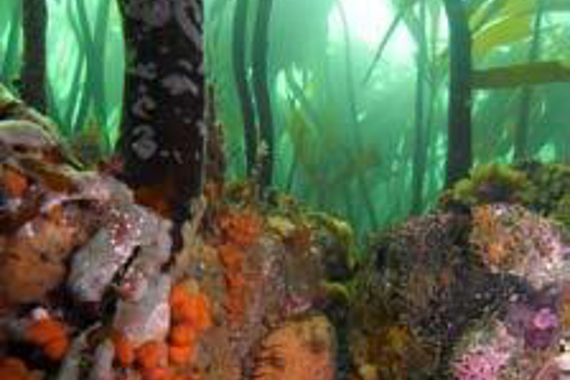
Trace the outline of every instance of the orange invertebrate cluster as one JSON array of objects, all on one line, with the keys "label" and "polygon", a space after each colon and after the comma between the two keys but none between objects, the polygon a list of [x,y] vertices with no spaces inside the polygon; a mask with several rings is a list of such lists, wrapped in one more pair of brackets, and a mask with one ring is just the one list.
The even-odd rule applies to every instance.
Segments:
[{"label": "orange invertebrate cluster", "polygon": [[16,198],[22,197],[26,191],[28,187],[28,179],[22,174],[15,170],[11,168],[5,168],[3,172],[2,185],[8,196]]},{"label": "orange invertebrate cluster", "polygon": [[140,346],[135,352],[135,360],[142,370],[144,377],[150,379],[157,376],[150,376],[150,375],[165,371],[158,371],[166,368],[168,359],[168,347],[164,342],[158,341],[149,341]]},{"label": "orange invertebrate cluster", "polygon": [[500,268],[510,265],[513,259],[512,255],[515,249],[517,243],[514,237],[506,234],[499,224],[499,223],[491,208],[485,206],[474,209],[473,214],[473,221],[477,228],[477,235],[481,241],[485,242],[485,246],[479,248],[484,262],[493,267]]},{"label": "orange invertebrate cluster", "polygon": [[13,358],[5,358],[0,360],[0,379],[5,380],[36,380],[38,377],[34,375],[29,371],[24,362],[19,359]]},{"label": "orange invertebrate cluster", "polygon": [[55,319],[48,317],[35,321],[26,332],[26,339],[31,343],[41,348],[41,349],[45,356],[54,361],[58,361],[61,360],[67,351],[70,343],[65,326],[60,322]]},{"label": "orange invertebrate cluster", "polygon": [[219,256],[223,266],[226,285],[226,291],[225,308],[230,321],[238,323],[242,321],[245,313],[246,294],[245,289],[246,282],[244,274],[244,266],[245,256],[242,249],[232,244],[226,244],[218,247]]},{"label": "orange invertebrate cluster", "polygon": [[172,325],[169,337],[168,355],[171,365],[178,366],[186,365],[191,360],[195,347],[197,337],[206,329],[212,325],[211,312],[209,302],[206,296],[202,293],[190,293],[186,285],[183,283],[173,287],[170,298]]},{"label": "orange invertebrate cluster", "polygon": [[335,378],[335,359],[334,355],[336,344],[336,338],[330,324],[324,316],[314,316],[306,319],[290,322],[278,328],[272,332],[263,340],[257,358],[256,356],[253,378],[261,380],[331,380]]},{"label": "orange invertebrate cluster", "polygon": [[259,238],[262,228],[262,221],[260,216],[252,210],[244,210],[240,211],[229,211],[222,215],[219,220],[219,225],[227,241],[242,247],[246,247],[255,244]]},{"label": "orange invertebrate cluster", "polygon": [[121,366],[125,368],[129,367],[133,365],[135,360],[135,350],[133,345],[121,332],[117,332],[113,334],[112,340],[114,345],[115,353],[115,359]]},{"label": "orange invertebrate cluster", "polygon": [[223,234],[224,242],[218,247],[219,257],[224,269],[224,273],[226,285],[226,294],[225,307],[230,321],[238,324],[242,321],[245,314],[246,304],[246,280],[244,275],[245,257],[245,253],[244,249],[255,244],[259,239],[262,232],[263,222],[261,216],[251,209],[245,209],[241,210],[228,210],[219,217],[218,224]]},{"label": "orange invertebrate cluster", "polygon": [[173,287],[170,296],[169,302],[171,309],[171,328],[167,342],[161,341],[149,341],[136,348],[124,335],[119,333],[113,334],[113,341],[115,349],[115,360],[122,368],[136,367],[141,374],[143,380],[192,380],[185,372],[188,372],[187,367],[191,361],[199,335],[212,325],[211,312],[209,301],[203,293],[191,293],[186,284],[182,283]]}]

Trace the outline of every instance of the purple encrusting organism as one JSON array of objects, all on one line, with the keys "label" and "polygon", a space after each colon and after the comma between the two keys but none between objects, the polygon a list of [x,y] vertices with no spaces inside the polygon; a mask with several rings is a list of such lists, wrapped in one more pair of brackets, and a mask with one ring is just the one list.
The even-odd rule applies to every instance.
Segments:
[{"label": "purple encrusting organism", "polygon": [[559,325],[559,319],[555,310],[551,307],[546,306],[538,307],[531,307],[527,305],[513,305],[508,315],[506,321],[510,333],[523,338],[526,346],[531,349],[536,350],[542,350],[548,348],[555,338]]},{"label": "purple encrusting organism", "polygon": [[558,319],[555,313],[549,308],[541,308],[534,316],[532,322],[532,326],[540,330],[545,330],[558,327]]},{"label": "purple encrusting organism", "polygon": [[457,380],[493,380],[497,379],[501,371],[507,363],[509,358],[509,354],[499,351],[493,347],[486,347],[471,351],[463,355],[453,366],[453,371],[454,375]]},{"label": "purple encrusting organism", "polygon": [[530,325],[525,334],[525,342],[529,348],[536,349],[545,349],[550,346],[555,336],[559,324],[558,317],[552,309],[548,308],[542,308],[535,313],[530,322]]}]

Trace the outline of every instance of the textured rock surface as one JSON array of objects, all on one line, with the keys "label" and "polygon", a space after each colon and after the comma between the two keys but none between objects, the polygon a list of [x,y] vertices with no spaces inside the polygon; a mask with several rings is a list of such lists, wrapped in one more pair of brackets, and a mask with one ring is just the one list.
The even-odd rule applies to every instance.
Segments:
[{"label": "textured rock surface", "polygon": [[567,233],[561,225],[518,206],[502,204],[476,206],[464,214],[438,213],[409,221],[380,237],[374,254],[358,279],[357,298],[351,312],[351,336],[354,362],[361,373],[374,372],[377,379],[395,379],[522,380],[557,378],[565,364],[564,343],[570,331],[568,320],[568,280],[570,273]]}]

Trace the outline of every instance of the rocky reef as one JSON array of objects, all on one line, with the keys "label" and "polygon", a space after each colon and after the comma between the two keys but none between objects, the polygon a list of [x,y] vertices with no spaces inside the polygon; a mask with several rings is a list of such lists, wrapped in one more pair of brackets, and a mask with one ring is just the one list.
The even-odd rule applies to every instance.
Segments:
[{"label": "rocky reef", "polygon": [[346,304],[335,283],[347,278],[351,271],[349,237],[343,223],[327,216],[306,212],[285,196],[276,196],[270,205],[257,204],[249,195],[248,185],[231,186],[220,192],[207,192],[207,197],[196,201],[191,218],[183,228],[181,249],[174,248],[170,221],[136,201],[137,195],[112,176],[112,168],[103,167],[96,171],[81,171],[50,132],[49,121],[28,116],[30,111],[15,100],[0,107],[6,114],[1,113],[0,130],[0,376],[1,380],[52,379],[230,380],[333,380],[337,374],[338,335],[332,320]]},{"label": "rocky reef", "polygon": [[260,202],[251,184],[207,184],[204,198],[196,200],[180,233],[173,234],[173,223],[160,214],[160,199],[130,189],[114,177],[117,169],[112,163],[84,171],[64,144],[55,137],[51,123],[16,101],[0,97],[0,380],[56,379],[125,380],[558,380],[570,378],[570,187],[570,170],[567,166],[529,163],[514,167],[500,164],[484,165],[444,194],[434,211],[381,232],[371,243],[369,253],[361,260],[349,225],[333,217],[307,210],[289,197],[275,192]]},{"label": "rocky reef", "polygon": [[415,218],[380,234],[366,263],[356,278],[353,303],[350,309],[350,344],[357,379],[543,380],[567,378],[570,370],[568,343],[570,328],[568,316],[570,287],[570,240],[566,226],[556,212],[566,190],[544,189],[545,181],[563,178],[567,167],[534,164],[526,167],[488,166],[476,170],[471,178],[464,180],[443,196],[441,206],[426,216]]}]

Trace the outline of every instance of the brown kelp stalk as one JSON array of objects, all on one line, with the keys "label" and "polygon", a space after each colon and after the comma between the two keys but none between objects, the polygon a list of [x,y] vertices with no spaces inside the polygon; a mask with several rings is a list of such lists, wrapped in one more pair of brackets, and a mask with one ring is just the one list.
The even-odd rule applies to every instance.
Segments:
[{"label": "brown kelp stalk", "polygon": [[[362,152],[364,146],[360,132],[356,100],[356,95],[354,91],[354,85],[353,68],[349,28],[345,11],[341,2],[337,0],[337,6],[343,27],[343,31],[345,51],[345,60],[346,80],[348,103],[350,117],[352,124],[353,134],[355,145],[357,152]],[[361,190],[363,199],[369,218],[371,225],[373,229],[379,225],[373,203],[371,199],[366,179],[364,173],[358,173],[357,176],[358,185]],[[351,151],[351,155],[356,154]]]},{"label": "brown kelp stalk", "polygon": [[448,123],[448,144],[446,178],[446,187],[450,186],[458,180],[467,175],[472,165],[472,132],[471,128],[472,88],[471,80],[472,66],[471,46],[472,42],[465,6],[463,0],[443,0],[449,26],[449,45],[450,55]]},{"label": "brown kelp stalk", "polygon": [[3,57],[0,57],[0,79],[5,83],[12,82],[14,74],[16,74],[16,68],[18,60],[18,50],[21,38],[22,14],[22,5],[19,3],[13,5],[12,15],[10,22],[10,28],[8,34]]},{"label": "brown kelp stalk", "polygon": [[23,0],[22,4],[24,47],[23,65],[21,75],[21,94],[22,98],[25,102],[44,114],[46,110],[46,77],[47,73],[46,52],[46,40],[48,17],[48,10],[46,0]]},{"label": "brown kelp stalk", "polygon": [[421,213],[422,209],[427,156],[428,151],[427,140],[425,110],[425,98],[426,77],[428,61],[427,53],[426,22],[426,7],[425,0],[419,3],[420,10],[418,34],[416,40],[418,48],[416,58],[417,64],[416,83],[415,116],[414,146],[412,176],[412,201],[411,214],[416,215]]},{"label": "brown kelp stalk", "polygon": [[249,86],[246,57],[247,45],[246,41],[247,31],[247,16],[249,8],[250,0],[240,0],[235,2],[235,6],[233,23],[232,59],[234,79],[237,92],[241,107],[244,130],[245,153],[246,159],[246,168],[248,176],[252,177],[256,164],[258,135],[258,131],[255,122],[255,110]]},{"label": "brown kelp stalk", "polygon": [[274,161],[274,129],[271,105],[271,100],[268,73],[269,29],[273,0],[259,0],[253,35],[252,58],[252,85],[258,115],[259,137],[259,143],[257,155],[259,170],[258,176],[262,190],[270,186],[272,182]]},{"label": "brown kelp stalk", "polygon": [[127,63],[125,79],[124,106],[119,147],[123,164],[125,180],[138,190],[139,200],[149,204],[180,221],[187,217],[189,200],[201,194],[205,143],[207,129],[204,120],[204,107],[205,103],[203,61],[203,5],[201,0],[120,0],[119,4],[123,22],[126,47]]},{"label": "brown kelp stalk", "polygon": [[[520,101],[520,111],[518,123],[515,129],[514,156],[515,161],[523,161],[530,158],[529,147],[529,128],[532,106],[533,88],[530,86],[525,86],[522,90]],[[528,62],[533,63],[539,59],[540,53],[541,30],[546,0],[537,0],[537,6],[533,29],[533,34],[529,49]]]}]

